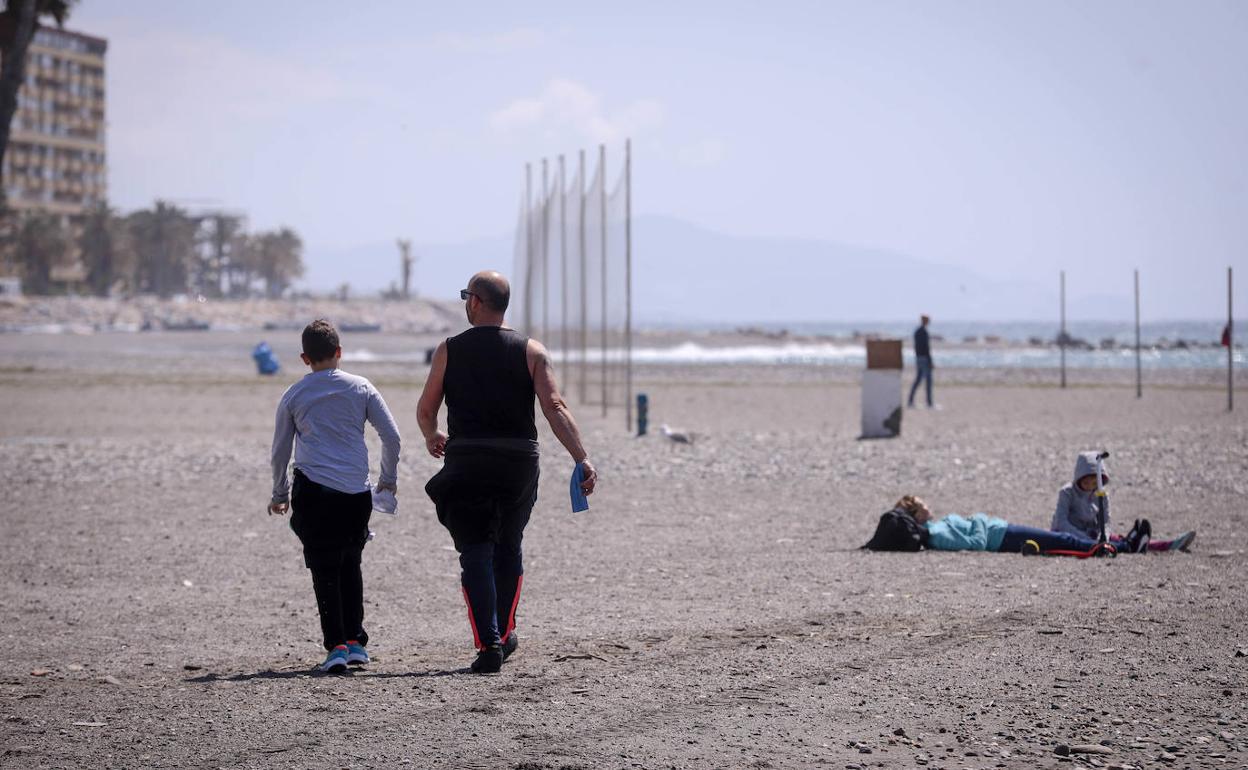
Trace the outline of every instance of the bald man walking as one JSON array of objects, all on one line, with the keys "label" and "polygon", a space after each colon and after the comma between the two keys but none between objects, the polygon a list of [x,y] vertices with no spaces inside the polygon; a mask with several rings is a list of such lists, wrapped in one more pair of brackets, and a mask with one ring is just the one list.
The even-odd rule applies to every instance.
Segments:
[{"label": "bald man walking", "polygon": [[[426,491],[435,504],[439,520],[449,531],[460,557],[461,580],[477,654],[470,670],[479,673],[495,673],[518,646],[515,618],[523,579],[521,540],[537,497],[539,475],[537,434],[533,406],[535,396],[555,435],[583,472],[582,492],[592,494],[597,474],[588,458],[572,414],[559,393],[549,355],[543,345],[503,325],[511,291],[507,280],[498,272],[488,271],[475,274],[461,293],[470,329],[438,345],[418,406],[418,422],[431,456],[444,459],[444,467],[427,482]],[[438,430],[438,414],[444,398],[447,405],[447,433]]]}]

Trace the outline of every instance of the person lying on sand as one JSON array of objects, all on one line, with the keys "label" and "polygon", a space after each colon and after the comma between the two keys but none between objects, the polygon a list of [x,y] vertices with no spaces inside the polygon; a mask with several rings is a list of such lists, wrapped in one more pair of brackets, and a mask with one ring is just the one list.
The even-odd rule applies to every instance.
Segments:
[{"label": "person lying on sand", "polygon": [[[1028,542],[1034,542],[1040,552],[1058,551],[1087,552],[1096,547],[1096,540],[1065,532],[1056,532],[1010,523],[1000,518],[977,512],[968,518],[953,513],[934,521],[930,509],[922,499],[912,495],[906,495],[897,501],[893,509],[882,515],[875,534],[863,549],[883,551],[917,551],[922,549],[952,551],[986,551],[1021,553]],[[1146,543],[1140,530],[1133,530],[1122,542],[1118,552],[1141,553]]]},{"label": "person lying on sand", "polygon": [[[1100,502],[1096,495],[1097,485],[1096,473],[1098,452],[1085,451],[1078,454],[1072,481],[1064,485],[1058,492],[1057,502],[1050,529],[1054,531],[1096,540],[1099,532]],[[1197,535],[1194,530],[1186,532],[1171,540],[1151,540],[1151,523],[1146,519],[1137,519],[1132,529],[1146,536],[1146,547],[1148,551],[1188,550]],[[1123,535],[1109,533],[1108,540],[1122,552]],[[1107,467],[1102,460],[1101,466],[1103,486],[1110,483]],[[1106,510],[1105,523],[1107,532],[1110,525],[1110,514]]]}]

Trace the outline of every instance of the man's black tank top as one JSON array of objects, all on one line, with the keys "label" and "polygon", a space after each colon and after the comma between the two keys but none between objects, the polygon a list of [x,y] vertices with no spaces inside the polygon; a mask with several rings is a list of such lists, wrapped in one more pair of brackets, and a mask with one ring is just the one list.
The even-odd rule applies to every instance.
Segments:
[{"label": "man's black tank top", "polygon": [[534,386],[527,362],[527,338],[513,330],[490,326],[479,326],[447,339],[447,364],[443,385],[448,411],[448,432],[451,439],[511,438],[537,440],[537,432],[534,417]]}]

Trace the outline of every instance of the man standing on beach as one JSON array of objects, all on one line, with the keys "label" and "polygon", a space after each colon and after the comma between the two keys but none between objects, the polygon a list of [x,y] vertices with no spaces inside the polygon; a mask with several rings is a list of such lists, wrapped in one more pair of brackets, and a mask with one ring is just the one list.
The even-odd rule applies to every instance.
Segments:
[{"label": "man standing on beach", "polygon": [[925,390],[927,406],[933,409],[932,384],[932,372],[933,366],[927,329],[930,319],[928,315],[921,315],[921,325],[914,331],[914,348],[917,373],[908,398],[908,406],[913,407],[916,392],[921,382],[925,382],[926,386]]},{"label": "man standing on beach", "polygon": [[[502,325],[511,294],[507,280],[495,271],[476,273],[461,294],[471,329],[442,342],[436,349],[418,407],[418,422],[431,457],[444,458],[443,468],[425,485],[441,523],[447,528],[460,555],[461,581],[478,656],[470,668],[477,673],[494,673],[516,649],[515,617],[523,578],[521,540],[537,497],[539,472],[537,435],[533,405],[536,396],[548,424],[582,471],[581,489],[587,495],[593,493],[597,473],[588,458],[573,416],[558,392],[552,364],[544,345]],[[447,404],[447,434],[438,430],[438,414],[444,397]]]}]

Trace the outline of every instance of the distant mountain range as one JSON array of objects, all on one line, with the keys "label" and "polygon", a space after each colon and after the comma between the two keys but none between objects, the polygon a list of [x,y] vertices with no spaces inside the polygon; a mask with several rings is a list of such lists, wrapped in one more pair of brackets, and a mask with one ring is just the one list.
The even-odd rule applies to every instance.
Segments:
[{"label": "distant mountain range", "polygon": [[[635,219],[633,239],[635,316],[639,324],[772,323],[824,320],[864,321],[910,319],[922,313],[949,320],[1038,320],[1055,318],[1058,312],[1057,286],[1041,286],[1029,281],[994,281],[962,268],[932,263],[901,253],[831,242],[775,237],[745,237],[722,234],[667,216],[646,216]],[[476,270],[497,269],[509,275],[513,268],[513,237],[509,235],[463,243],[416,245],[415,288],[421,296],[452,299]],[[347,281],[357,293],[383,290],[399,279],[398,249],[392,241],[336,250],[310,250],[305,257],[307,265],[306,287],[316,291],[330,290]],[[1068,295],[1072,317],[1131,318],[1133,311],[1130,296],[1086,296],[1073,291]]]}]

